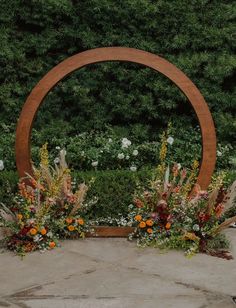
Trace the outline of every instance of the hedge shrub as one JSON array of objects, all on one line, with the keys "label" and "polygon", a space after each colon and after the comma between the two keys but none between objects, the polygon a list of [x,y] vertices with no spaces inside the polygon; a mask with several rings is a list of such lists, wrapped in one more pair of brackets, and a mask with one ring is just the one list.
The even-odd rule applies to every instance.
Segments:
[{"label": "hedge shrub", "polygon": [[[235,146],[236,136],[235,132],[236,90],[235,84],[236,60],[235,48],[236,44],[235,31],[236,1],[220,0],[196,0],[192,1],[182,0],[165,1],[133,0],[122,1],[106,0],[77,1],[67,0],[2,0],[0,4],[0,39],[1,43],[0,58],[1,71],[0,82],[0,103],[1,135],[14,134],[15,126],[24,101],[35,84],[55,65],[69,56],[91,48],[109,46],[123,46],[137,48],[158,54],[170,61],[186,73],[199,88],[207,101],[211,110],[216,124],[219,143],[230,143]],[[137,125],[142,125],[145,139],[150,138],[165,127],[171,117],[173,124],[177,123],[182,131],[187,131],[197,124],[195,116],[186,99],[170,81],[151,70],[133,64],[121,63],[104,63],[86,67],[73,74],[58,84],[48,96],[38,115],[34,126],[41,139],[52,139],[59,136],[74,136],[79,132],[94,129],[103,129],[105,124],[109,123],[116,126],[137,128]],[[6,152],[12,148],[12,141],[5,142]],[[0,159],[7,159],[5,153]],[[4,130],[7,125],[10,132]],[[13,163],[13,156],[9,169]]]}]

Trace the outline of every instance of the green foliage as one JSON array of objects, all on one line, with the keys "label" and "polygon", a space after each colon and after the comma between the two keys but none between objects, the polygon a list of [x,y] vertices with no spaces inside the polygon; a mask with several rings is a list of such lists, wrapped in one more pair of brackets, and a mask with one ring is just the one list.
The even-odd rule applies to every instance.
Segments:
[{"label": "green foliage", "polygon": [[76,182],[79,183],[83,181],[87,183],[92,182],[90,189],[88,192],[88,198],[92,198],[94,197],[98,198],[97,203],[89,209],[89,215],[91,219],[95,219],[101,217],[119,217],[121,213],[125,218],[128,213],[128,205],[132,202],[134,193],[138,185],[141,183],[145,185],[147,182],[148,177],[150,177],[151,170],[147,169],[143,169],[136,172],[125,170],[115,170],[99,171],[91,172],[93,171],[86,172],[74,173],[73,175]]},{"label": "green foliage", "polygon": [[13,201],[14,195],[17,192],[18,186],[17,187],[18,181],[18,177],[15,171],[1,171],[0,174],[0,202],[3,202],[8,205],[11,205]]},{"label": "green foliage", "polygon": [[[229,144],[235,147],[236,110],[235,75],[236,68],[235,43],[235,25],[236,5],[234,1],[181,0],[165,1],[130,0],[126,1],[101,0],[81,1],[59,0],[3,0],[0,4],[0,38],[1,42],[0,59],[1,70],[0,101],[1,137],[0,159],[10,161],[5,164],[7,170],[14,169],[13,149],[15,126],[24,101],[35,84],[55,65],[69,56],[91,48],[109,46],[124,46],[142,49],[161,55],[186,73],[199,88],[210,107],[216,124],[218,139],[222,146]],[[169,120],[178,125],[177,135],[181,141],[185,133],[192,131],[192,127],[196,127],[196,119],[186,99],[170,81],[153,71],[133,64],[121,63],[104,63],[86,67],[71,75],[61,82],[50,92],[39,112],[34,126],[37,137],[33,136],[33,144],[36,148],[49,139],[56,143],[61,134],[72,138],[79,133],[94,129],[103,130],[106,123],[120,127],[128,127],[132,130],[143,134],[143,140],[152,140],[166,125]],[[191,154],[184,150],[180,140],[179,156],[185,156],[186,161]],[[67,142],[65,137],[59,145]],[[191,141],[191,134],[189,134],[189,144]],[[225,167],[219,163],[220,168]]]},{"label": "green foliage", "polygon": [[[88,213],[91,219],[95,219],[101,217],[119,217],[120,212],[125,217],[128,212],[128,206],[132,201],[134,192],[140,183],[146,184],[152,170],[148,169],[143,169],[139,171],[135,172],[125,170],[90,171],[84,172],[73,171],[72,175],[74,184],[84,182],[91,185],[88,194],[88,199],[98,198],[98,202],[90,208]],[[15,172],[2,171],[0,174],[0,201],[7,205],[12,205],[13,197],[17,190],[17,184],[18,178]]]}]

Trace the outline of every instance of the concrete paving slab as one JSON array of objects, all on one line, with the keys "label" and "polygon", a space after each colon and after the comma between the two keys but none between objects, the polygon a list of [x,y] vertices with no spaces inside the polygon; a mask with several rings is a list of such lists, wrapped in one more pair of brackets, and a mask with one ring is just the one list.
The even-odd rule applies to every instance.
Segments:
[{"label": "concrete paving slab", "polygon": [[[164,254],[157,249],[150,248],[146,249],[137,248],[134,243],[129,242],[125,239],[97,239],[91,239],[67,241],[62,242],[62,247],[43,254],[36,252],[26,256],[23,260],[9,252],[5,252],[0,255],[0,307],[48,308],[53,307],[59,308],[64,307],[94,308],[105,307],[125,308],[142,307],[175,307],[202,308],[207,307],[218,308],[236,307],[231,297],[236,296],[236,260],[225,260],[200,254],[190,259],[185,258],[182,252],[172,251]],[[236,229],[227,229],[227,234],[232,242],[232,249],[236,258]]]}]

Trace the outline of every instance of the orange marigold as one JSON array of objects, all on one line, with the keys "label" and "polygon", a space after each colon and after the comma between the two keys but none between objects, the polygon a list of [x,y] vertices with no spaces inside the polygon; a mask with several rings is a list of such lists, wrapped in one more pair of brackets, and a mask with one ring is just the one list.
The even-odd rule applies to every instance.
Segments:
[{"label": "orange marigold", "polygon": [[167,222],[165,227],[168,231],[170,229],[171,225],[171,223],[169,222]]},{"label": "orange marigold", "polygon": [[142,220],[142,216],[140,215],[136,215],[135,218],[136,221],[141,221]]},{"label": "orange marigold", "polygon": [[148,228],[147,231],[149,234],[153,233],[153,229],[152,228]]},{"label": "orange marigold", "polygon": [[49,243],[49,246],[52,250],[56,245],[57,244],[53,241]]},{"label": "orange marigold", "polygon": [[71,224],[73,221],[73,219],[68,217],[66,220],[67,225],[68,224]]},{"label": "orange marigold", "polygon": [[150,219],[146,221],[147,226],[151,226],[149,227],[153,226],[154,223],[153,220]]},{"label": "orange marigold", "polygon": [[74,231],[75,229],[75,227],[73,225],[69,225],[68,228],[69,231]]},{"label": "orange marigold", "polygon": [[44,235],[48,232],[47,231],[44,227],[43,230],[42,228],[40,232],[43,236]]},{"label": "orange marigold", "polygon": [[77,221],[78,224],[83,225],[84,225],[84,220],[81,218],[80,217]]},{"label": "orange marigold", "polygon": [[139,224],[140,229],[141,228],[145,228],[146,227],[146,223],[143,221],[142,220]]},{"label": "orange marigold", "polygon": [[32,235],[36,235],[37,233],[37,229],[35,228],[31,228],[29,231],[30,234]]}]

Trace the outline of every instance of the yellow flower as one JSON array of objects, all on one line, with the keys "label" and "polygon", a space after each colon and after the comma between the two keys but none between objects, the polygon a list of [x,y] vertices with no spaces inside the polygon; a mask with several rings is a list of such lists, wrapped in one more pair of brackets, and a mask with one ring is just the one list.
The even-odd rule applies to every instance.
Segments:
[{"label": "yellow flower", "polygon": [[41,147],[40,152],[40,163],[44,166],[48,166],[49,164],[49,157],[47,147],[47,143],[46,143]]},{"label": "yellow flower", "polygon": [[68,230],[72,232],[73,230],[74,232],[75,228],[73,225],[69,225],[68,228]]},{"label": "yellow flower", "polygon": [[152,228],[148,228],[147,231],[149,234],[153,233],[153,232]]},{"label": "yellow flower", "polygon": [[140,229],[141,228],[145,228],[146,227],[146,223],[143,221],[142,220],[139,224]]},{"label": "yellow flower", "polygon": [[135,219],[135,220],[140,222],[142,220],[142,216],[140,215],[136,215],[134,219]]},{"label": "yellow flower", "polygon": [[31,228],[29,231],[30,234],[32,235],[36,235],[37,233],[37,229],[35,228]]},{"label": "yellow flower", "polygon": [[81,218],[80,217],[77,221],[78,224],[83,225],[84,225],[84,220]]},{"label": "yellow flower", "polygon": [[153,226],[154,222],[153,224],[153,220],[150,219],[146,221],[147,226],[151,226],[149,227]]},{"label": "yellow flower", "polygon": [[17,216],[18,220],[22,220],[23,216],[22,214],[18,214]]}]

